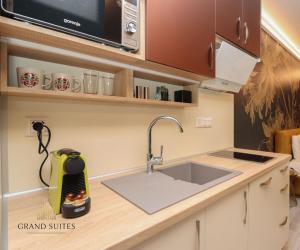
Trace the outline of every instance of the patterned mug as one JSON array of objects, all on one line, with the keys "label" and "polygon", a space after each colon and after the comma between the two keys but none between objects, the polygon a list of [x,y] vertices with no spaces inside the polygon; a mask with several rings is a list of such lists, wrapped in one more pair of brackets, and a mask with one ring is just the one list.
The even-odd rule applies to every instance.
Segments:
[{"label": "patterned mug", "polygon": [[41,89],[47,89],[47,90],[51,89],[51,79],[42,71],[38,69],[33,68],[21,67],[17,67],[18,86],[21,88]]},{"label": "patterned mug", "polygon": [[62,73],[52,73],[52,82],[54,90],[64,92],[80,92],[81,90],[81,83],[73,77],[70,75]]}]

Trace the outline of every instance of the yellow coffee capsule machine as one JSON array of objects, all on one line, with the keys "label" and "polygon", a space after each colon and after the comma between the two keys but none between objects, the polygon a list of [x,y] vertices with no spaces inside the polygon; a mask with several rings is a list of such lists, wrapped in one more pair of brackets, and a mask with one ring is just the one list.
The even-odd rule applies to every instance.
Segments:
[{"label": "yellow coffee capsule machine", "polygon": [[58,214],[62,213],[63,217],[68,218],[74,218],[79,217],[88,213],[91,205],[91,200],[89,196],[89,191],[87,169],[86,162],[81,153],[75,150],[66,148],[52,152],[51,159],[51,169],[49,191],[49,201],[55,213]]}]

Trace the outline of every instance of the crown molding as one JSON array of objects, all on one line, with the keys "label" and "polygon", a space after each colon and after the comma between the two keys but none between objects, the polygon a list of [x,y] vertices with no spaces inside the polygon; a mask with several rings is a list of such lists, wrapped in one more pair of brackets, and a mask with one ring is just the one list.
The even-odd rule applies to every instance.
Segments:
[{"label": "crown molding", "polygon": [[262,28],[265,30],[273,37],[279,42],[289,51],[299,60],[300,60],[300,49],[286,34],[279,26],[270,15],[269,13],[264,10],[262,10],[262,15],[261,20]]}]

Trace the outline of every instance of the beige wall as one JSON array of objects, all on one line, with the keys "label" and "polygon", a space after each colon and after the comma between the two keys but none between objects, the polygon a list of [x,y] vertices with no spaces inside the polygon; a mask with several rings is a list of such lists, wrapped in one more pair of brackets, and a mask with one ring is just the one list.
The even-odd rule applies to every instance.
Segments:
[{"label": "beige wall", "polygon": [[[233,95],[200,90],[199,107],[183,109],[166,109],[154,107],[114,105],[108,105],[97,103],[31,99],[16,97],[9,97],[7,101],[7,121],[5,125],[8,129],[5,148],[8,161],[5,165],[8,170],[9,192],[18,192],[41,187],[38,175],[39,167],[44,156],[38,155],[37,150],[38,145],[36,137],[26,137],[27,129],[26,117],[31,116],[46,116],[53,134],[49,150],[55,150],[65,147],[70,147],[80,151],[87,157],[89,177],[96,176],[138,167],[145,166],[147,146],[147,126],[157,115],[168,114],[177,117],[183,124],[185,130],[184,134],[180,134],[176,126],[165,121],[155,128],[153,134],[153,151],[158,154],[160,145],[164,144],[165,148],[164,157],[166,161],[198,153],[233,146]],[[43,69],[48,75],[52,72],[67,72],[80,80],[85,69],[17,57],[10,57],[9,66],[9,84],[16,86],[16,67],[23,66]],[[195,128],[196,116],[212,116],[214,120],[212,129],[203,129]],[[135,79],[135,84],[141,84],[155,86],[156,82]],[[49,160],[44,170],[44,175],[47,179],[49,172]],[[175,89],[169,85],[168,87],[172,93]],[[154,87],[150,92],[154,95]]]},{"label": "beige wall", "polygon": [[[121,170],[143,166],[145,162],[147,146],[147,127],[150,121],[158,115],[167,114],[177,117],[182,123],[185,130],[184,134],[180,134],[177,128],[171,123],[164,121],[153,130],[154,139],[153,146],[154,152],[158,154],[160,144],[165,144],[165,161],[202,152],[233,146],[233,95],[199,90],[199,107],[183,109],[166,109],[153,107],[97,104],[93,103],[32,99],[17,97],[8,97],[8,160],[9,192],[17,192],[41,187],[38,175],[38,170],[43,157],[37,154],[37,139],[33,137],[26,137],[26,116],[47,116],[53,136],[49,150],[51,151],[65,147],[70,147],[81,151],[88,158],[88,168],[89,176],[96,176]],[[200,129],[195,127],[196,116],[213,116],[213,127],[209,129]],[[45,176],[49,176],[49,162],[44,171]]]}]

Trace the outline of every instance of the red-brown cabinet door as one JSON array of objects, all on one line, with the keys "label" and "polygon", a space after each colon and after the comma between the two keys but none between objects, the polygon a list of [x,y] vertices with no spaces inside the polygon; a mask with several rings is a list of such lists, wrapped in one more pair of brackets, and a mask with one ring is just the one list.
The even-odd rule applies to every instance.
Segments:
[{"label": "red-brown cabinet door", "polygon": [[238,46],[242,46],[242,28],[243,20],[242,22],[243,14],[243,0],[216,0],[216,30],[217,34],[230,41],[238,45]]},{"label": "red-brown cabinet door", "polygon": [[147,0],[146,5],[146,59],[150,61],[176,68],[202,75],[214,77],[215,72],[214,60],[215,56],[215,1],[211,0]]},{"label": "red-brown cabinet door", "polygon": [[261,0],[244,0],[243,7],[243,47],[252,54],[256,56],[256,57],[260,57],[260,52],[261,30]]}]

